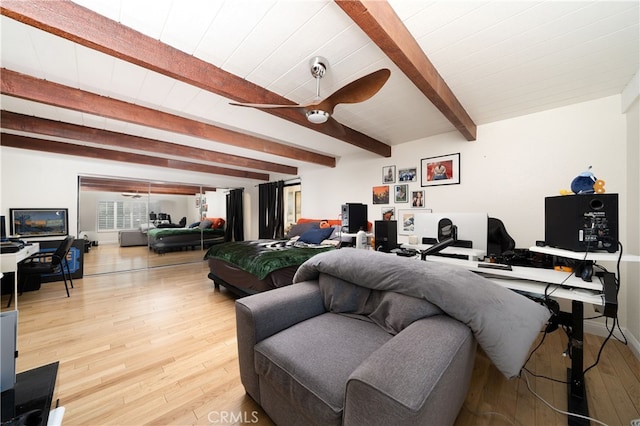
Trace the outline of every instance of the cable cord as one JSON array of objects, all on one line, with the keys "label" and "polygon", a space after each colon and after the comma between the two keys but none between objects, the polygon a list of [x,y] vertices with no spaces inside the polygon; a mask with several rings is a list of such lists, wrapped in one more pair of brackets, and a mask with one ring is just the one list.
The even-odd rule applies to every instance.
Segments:
[{"label": "cable cord", "polygon": [[505,415],[501,413],[497,412],[490,411],[484,412],[477,412],[469,408],[466,403],[462,406],[473,415],[477,417],[486,416],[497,416],[502,418],[510,424],[514,426],[517,424]]},{"label": "cable cord", "polygon": [[[617,321],[617,317],[613,319],[614,322],[607,336],[604,340],[599,350],[597,355],[596,360],[593,364],[584,370],[583,371],[582,375],[584,378],[584,376],[587,372],[598,364],[602,353],[604,348],[606,344],[613,334],[615,330],[616,325]],[[607,328],[608,330],[608,326],[607,324]]]},{"label": "cable cord", "polygon": [[580,418],[586,420],[591,421],[604,426],[608,426],[607,424],[598,420],[594,418],[582,415],[561,410],[555,407],[548,402],[539,395],[531,388],[528,376],[527,377],[526,373],[520,377],[524,377],[528,390],[537,398],[546,405],[554,411],[558,412],[558,413],[573,417]]}]

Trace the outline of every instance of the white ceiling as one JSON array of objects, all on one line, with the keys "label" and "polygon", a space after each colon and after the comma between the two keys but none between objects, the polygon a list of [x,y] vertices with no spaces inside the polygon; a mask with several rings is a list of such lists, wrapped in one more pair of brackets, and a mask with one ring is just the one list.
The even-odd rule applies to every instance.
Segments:
[{"label": "white ceiling", "polygon": [[[538,111],[620,93],[639,68],[640,1],[446,1],[392,0],[388,1],[476,124],[488,123]],[[383,67],[391,69],[390,81],[372,99],[359,104],[339,105],[333,115],[339,122],[387,144],[395,145],[456,129],[334,2],[321,0],[188,0],[78,0],[74,2],[301,104],[313,101],[316,88],[307,63],[316,54],[329,59],[329,71],[321,83],[321,97],[325,97],[350,81]],[[375,156],[367,151],[260,111],[227,105],[230,100],[1,16],[1,67],[39,78],[285,143],[337,157],[356,154]],[[1,95],[3,110],[245,156],[300,167],[312,167],[307,163],[209,141]]]}]

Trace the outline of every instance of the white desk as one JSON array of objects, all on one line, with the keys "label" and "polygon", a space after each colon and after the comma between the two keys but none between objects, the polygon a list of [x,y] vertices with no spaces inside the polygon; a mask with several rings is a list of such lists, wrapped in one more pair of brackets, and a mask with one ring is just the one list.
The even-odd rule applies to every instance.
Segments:
[{"label": "white desk", "polygon": [[[597,278],[592,282],[586,282],[571,273],[545,269],[512,266],[512,270],[506,270],[482,268],[477,265],[481,262],[438,256],[426,256],[426,261],[456,265],[481,274],[493,282],[509,289],[571,300],[572,306],[571,312],[558,312],[556,322],[566,326],[570,337],[570,344],[572,349],[571,368],[567,369],[568,394],[567,392],[568,412],[589,415],[583,371],[583,339],[584,303],[605,306],[604,287]],[[619,253],[591,253],[585,254],[547,247],[531,247],[531,251],[567,258],[591,261],[618,261]],[[613,294],[608,301],[612,313],[607,313],[606,307],[604,312],[609,316],[615,316],[617,309],[617,296]],[[608,294],[611,294],[613,274],[607,273],[604,279]],[[626,261],[638,261],[639,256],[627,255],[620,259]],[[569,424],[584,424],[573,417],[568,417]],[[421,259],[419,254],[416,258]]]},{"label": "white desk", "polygon": [[[532,292],[537,289],[539,293],[543,293],[546,286],[550,284],[550,290],[555,290],[554,295],[571,300],[580,299],[585,302],[598,304],[599,299],[592,297],[603,292],[602,284],[597,280],[590,282],[583,281],[580,277],[576,277],[573,272],[563,272],[550,269],[516,266],[512,266],[512,270],[506,270],[483,268],[477,266],[485,262],[458,259],[440,256],[427,256],[425,260],[456,265],[478,273],[505,287]],[[514,288],[518,286],[523,288]]]},{"label": "white desk", "polygon": [[18,278],[17,276],[18,264],[30,256],[39,252],[39,243],[33,243],[30,245],[25,245],[20,251],[13,253],[4,253],[0,254],[1,264],[1,272],[4,273],[14,272],[14,309],[17,309],[17,304]]}]

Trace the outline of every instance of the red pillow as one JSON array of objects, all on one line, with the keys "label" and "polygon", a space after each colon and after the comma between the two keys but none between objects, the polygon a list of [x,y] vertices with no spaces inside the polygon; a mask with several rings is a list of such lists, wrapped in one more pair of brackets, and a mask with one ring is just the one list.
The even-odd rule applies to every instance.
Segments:
[{"label": "red pillow", "polygon": [[224,226],[225,222],[226,221],[222,218],[207,218],[207,220],[211,221],[212,225],[212,229],[222,228]]}]

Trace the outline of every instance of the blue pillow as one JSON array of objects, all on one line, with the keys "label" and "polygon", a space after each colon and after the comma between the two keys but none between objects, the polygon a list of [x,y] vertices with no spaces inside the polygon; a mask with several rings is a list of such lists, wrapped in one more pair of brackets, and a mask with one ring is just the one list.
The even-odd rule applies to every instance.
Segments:
[{"label": "blue pillow", "polygon": [[328,238],[333,232],[333,228],[329,227],[330,228],[313,228],[306,231],[299,237],[298,241],[304,242],[310,244],[320,244],[324,240]]}]

